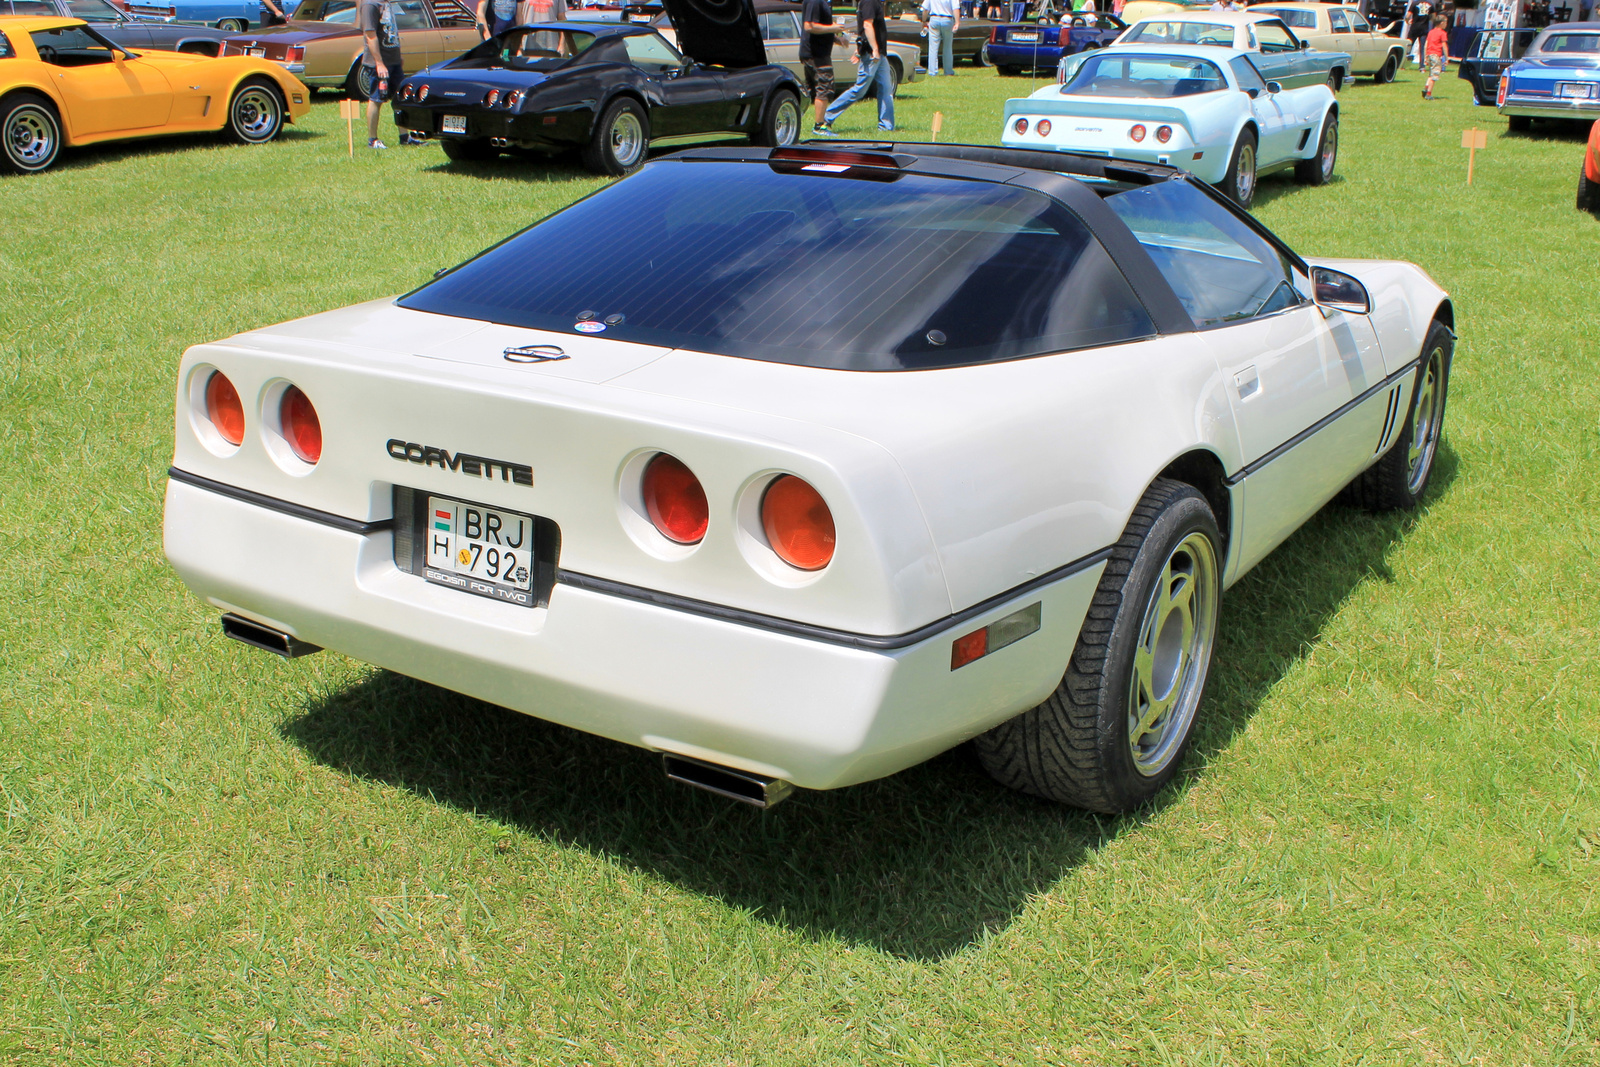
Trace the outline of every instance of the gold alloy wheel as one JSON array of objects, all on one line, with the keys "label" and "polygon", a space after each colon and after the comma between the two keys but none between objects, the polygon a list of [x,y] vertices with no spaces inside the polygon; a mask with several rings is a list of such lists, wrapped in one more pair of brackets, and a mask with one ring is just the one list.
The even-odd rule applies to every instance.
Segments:
[{"label": "gold alloy wheel", "polygon": [[1157,775],[1166,769],[1186,741],[1204,688],[1216,634],[1220,595],[1216,553],[1210,537],[1195,531],[1183,539],[1168,556],[1146,606],[1139,630],[1126,706],[1128,742],[1135,767],[1145,778]]}]

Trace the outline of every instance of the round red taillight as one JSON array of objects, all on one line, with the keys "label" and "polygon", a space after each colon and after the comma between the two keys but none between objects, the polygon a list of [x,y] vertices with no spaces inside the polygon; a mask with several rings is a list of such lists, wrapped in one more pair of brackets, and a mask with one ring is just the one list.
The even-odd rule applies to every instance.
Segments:
[{"label": "round red taillight", "polygon": [[1025,118],[1018,118],[1015,122],[1013,128],[1015,132],[1020,135],[1026,133],[1029,127],[1029,121]]},{"label": "round red taillight", "polygon": [[402,88],[401,95],[402,100],[408,102],[414,99],[415,93],[415,86],[409,83]]},{"label": "round red taillight", "polygon": [[1050,133],[1052,126],[1051,120],[1046,119],[1040,119],[1036,126],[1036,133],[1041,136],[1046,136]]},{"label": "round red taillight", "polygon": [[782,475],[766,489],[761,508],[763,528],[774,552],[787,563],[804,570],[819,570],[832,560],[835,547],[835,527],[831,512],[822,497],[810,484],[793,475]]},{"label": "round red taillight", "polygon": [[245,430],[245,417],[242,402],[236,389],[228,378],[219,371],[213,371],[205,386],[205,400],[207,416],[219,435],[229,444],[237,446],[243,442]]},{"label": "round red taillight", "polygon": [[509,109],[515,109],[521,100],[522,94],[520,90],[513,90],[506,95],[504,102],[504,106]]},{"label": "round red taillight", "polygon": [[291,386],[285,391],[280,404],[280,422],[283,436],[296,456],[307,464],[314,464],[319,461],[322,449],[322,433],[318,416],[309,398],[297,387]]},{"label": "round red taillight", "polygon": [[430,88],[427,84],[423,84],[418,90],[417,95],[417,100],[420,102],[425,101],[428,97],[430,92]]},{"label": "round red taillight", "polygon": [[1156,128],[1155,135],[1157,141],[1164,144],[1170,141],[1172,134],[1172,128],[1168,125],[1163,125]]},{"label": "round red taillight", "polygon": [[666,538],[681,544],[694,544],[702,540],[708,527],[709,511],[706,495],[698,479],[682,462],[667,454],[660,453],[650,460],[643,473],[641,489],[647,512],[652,523]]},{"label": "round red taillight", "polygon": [[497,89],[491,89],[487,94],[485,101],[485,105],[491,107],[495,106],[500,97],[500,91]]},{"label": "round red taillight", "polygon": [[1129,131],[1130,138],[1135,142],[1143,142],[1147,132],[1146,127],[1142,124],[1135,124]]}]

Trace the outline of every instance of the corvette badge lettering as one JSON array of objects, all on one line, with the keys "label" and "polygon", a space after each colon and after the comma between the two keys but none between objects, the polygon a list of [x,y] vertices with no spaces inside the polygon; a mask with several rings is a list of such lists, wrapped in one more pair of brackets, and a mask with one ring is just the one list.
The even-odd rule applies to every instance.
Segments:
[{"label": "corvette badge lettering", "polygon": [[531,466],[457,452],[453,454],[447,450],[391,438],[386,445],[388,454],[395,459],[425,466],[437,465],[441,468],[492,480],[497,469],[502,480],[530,487],[534,484]]},{"label": "corvette badge lettering", "polygon": [[570,358],[560,347],[552,345],[531,345],[506,348],[503,352],[503,359],[516,363],[539,363],[552,361],[565,360]]}]

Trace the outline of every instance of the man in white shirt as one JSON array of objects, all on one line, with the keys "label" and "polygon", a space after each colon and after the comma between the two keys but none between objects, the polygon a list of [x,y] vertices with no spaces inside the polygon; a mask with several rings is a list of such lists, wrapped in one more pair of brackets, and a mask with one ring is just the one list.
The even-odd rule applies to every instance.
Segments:
[{"label": "man in white shirt", "polygon": [[1234,0],[1216,0],[1210,7],[1210,11],[1234,12],[1239,10],[1238,6],[1234,3]]},{"label": "man in white shirt", "polygon": [[[960,24],[960,11],[957,0],[923,0],[921,12],[925,33],[928,37],[928,58],[929,76],[939,76],[943,73],[954,74],[953,45],[954,35]],[[941,71],[941,56],[943,67]]]}]

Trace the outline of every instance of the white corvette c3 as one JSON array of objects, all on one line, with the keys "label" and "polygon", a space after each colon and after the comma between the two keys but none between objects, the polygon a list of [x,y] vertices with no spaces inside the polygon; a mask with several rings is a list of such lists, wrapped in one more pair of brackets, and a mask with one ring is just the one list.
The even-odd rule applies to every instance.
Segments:
[{"label": "white corvette c3", "polygon": [[1339,110],[1333,91],[1323,82],[1292,88],[1263,77],[1258,68],[1259,53],[1212,45],[1113,44],[1109,48],[1062,57],[1057,83],[1005,104],[1001,141],[1004,146],[1074,152],[1171,165],[1197,175],[1248,208],[1261,175],[1292,166],[1299,181],[1317,186],[1330,181],[1337,163]]},{"label": "white corvette c3", "polygon": [[1342,489],[1369,507],[1413,507],[1426,488],[1440,437],[1453,341],[1451,301],[1419,268],[1394,261],[1306,261],[1217,192],[1170,168],[992,147],[842,142],[775,149],[703,148],[660,159],[411,292],[190,347],[178,371],[175,456],[166,495],[165,550],[183,581],[223,614],[227,634],[287,656],[324,647],[500,705],[663,753],[673,777],[762,805],[797,786],[825,790],[890,774],[967,740],[1002,783],[1095,811],[1121,811],[1148,799],[1174,774],[1191,735],[1210,666],[1222,592]]}]

